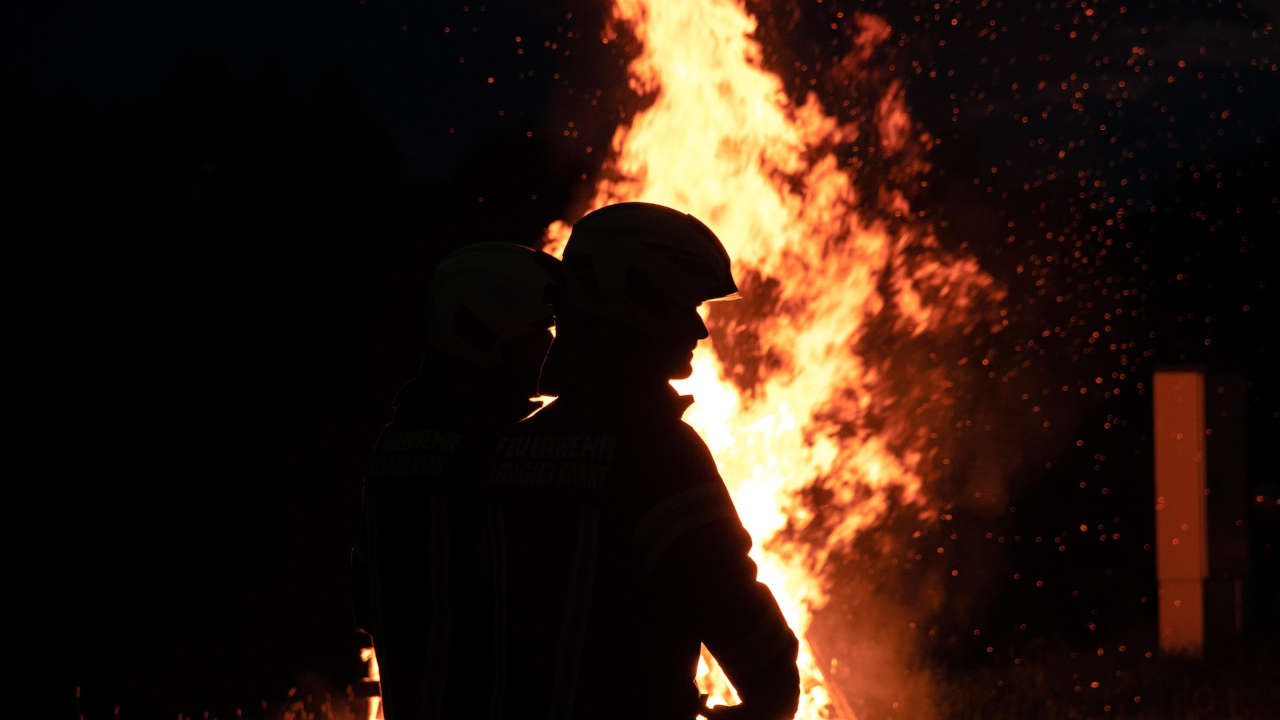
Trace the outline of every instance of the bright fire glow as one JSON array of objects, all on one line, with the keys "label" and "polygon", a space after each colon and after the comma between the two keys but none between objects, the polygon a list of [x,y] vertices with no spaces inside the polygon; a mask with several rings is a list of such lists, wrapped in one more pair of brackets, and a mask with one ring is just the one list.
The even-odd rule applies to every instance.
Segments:
[{"label": "bright fire glow", "polygon": [[[895,330],[913,336],[970,321],[969,303],[990,283],[972,260],[947,257],[932,239],[914,231],[890,233],[882,219],[911,215],[904,197],[886,192],[873,203],[879,217],[860,215],[854,185],[831,148],[857,140],[858,129],[828,116],[812,95],[801,106],[788,101],[780,78],[763,68],[755,20],[734,0],[617,0],[614,19],[630,26],[644,47],[629,69],[635,90],[655,100],[614,135],[609,176],[597,185],[591,209],[620,201],[646,200],[688,211],[708,224],[727,245],[741,286],[750,271],[778,282],[776,305],[755,317],[709,314],[709,326],[728,321],[730,335],[749,329],[769,356],[782,359],[746,393],[728,378],[742,358],[717,356],[708,342],[697,348],[692,378],[674,384],[698,400],[685,417],[711,447],[746,528],[756,540],[752,556],[801,641],[800,664],[803,692],[798,718],[853,717],[852,710],[823,677],[835,658],[818,659],[806,637],[813,614],[828,601],[825,571],[830,555],[884,516],[893,496],[926,512],[921,491],[925,441],[905,410],[884,413],[873,431],[865,416],[911,398],[887,397],[881,379],[888,367],[871,365],[855,351],[872,318],[893,316]],[[829,492],[839,517],[823,519],[825,545],[769,542],[787,523],[804,528],[816,515],[795,494],[817,484]],[[882,151],[893,154],[914,141],[900,91],[895,87],[879,102],[875,119]],[[698,672],[700,686],[720,705],[735,702],[733,692],[705,651]],[[860,17],[862,43],[876,43],[888,36],[888,27],[876,17]],[[557,221],[547,230],[548,249],[558,255],[571,228]]]},{"label": "bright fire glow", "polygon": [[[380,682],[380,672],[377,658],[373,646],[361,649],[361,660],[367,663],[367,676],[364,681]],[[383,716],[380,696],[375,695],[368,698],[366,720],[381,720]]]}]

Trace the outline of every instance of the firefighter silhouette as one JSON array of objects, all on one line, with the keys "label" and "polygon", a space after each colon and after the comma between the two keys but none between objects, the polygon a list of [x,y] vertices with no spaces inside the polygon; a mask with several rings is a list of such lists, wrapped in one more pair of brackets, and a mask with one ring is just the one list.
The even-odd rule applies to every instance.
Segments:
[{"label": "firefighter silhouette", "polygon": [[420,375],[397,395],[394,421],[384,430],[367,468],[360,530],[352,555],[357,624],[372,636],[379,661],[384,715],[390,720],[463,716],[467,678],[476,677],[476,666],[493,664],[470,643],[468,632],[488,626],[489,617],[474,618],[472,599],[489,591],[466,584],[480,538],[475,519],[496,431],[521,419],[537,407],[531,401],[549,344],[560,262],[551,256],[514,244],[489,242],[467,245],[444,258],[433,274],[427,306],[429,350]]},{"label": "firefighter silhouette", "polygon": [[[483,509],[476,517],[485,548],[473,567],[488,578],[475,601],[489,617],[485,630],[472,636],[488,648],[482,666],[464,670],[486,678],[474,690],[476,716],[494,718],[605,718],[686,719],[701,714],[717,718],[791,719],[798,704],[797,640],[747,554],[751,543],[705,443],[681,418],[693,398],[677,395],[668,381],[690,376],[693,349],[708,333],[696,309],[702,302],[737,297],[728,255],[712,231],[690,215],[649,203],[620,203],[589,213],[575,224],[563,258],[564,281],[554,341],[543,377],[543,391],[559,396],[552,404],[498,436]],[[706,710],[694,681],[701,643],[710,650],[740,694],[741,705]]]}]

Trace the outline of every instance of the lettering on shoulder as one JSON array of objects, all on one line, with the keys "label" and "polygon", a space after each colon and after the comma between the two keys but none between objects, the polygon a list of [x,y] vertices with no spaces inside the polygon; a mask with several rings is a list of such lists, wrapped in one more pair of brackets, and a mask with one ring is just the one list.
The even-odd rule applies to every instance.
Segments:
[{"label": "lettering on shoulder", "polygon": [[459,433],[428,429],[409,430],[391,430],[385,433],[381,440],[377,451],[371,460],[367,471],[370,479],[439,479],[444,478],[461,447],[463,436]]},{"label": "lettering on shoulder", "polygon": [[616,436],[608,434],[549,433],[545,434],[517,434],[504,437],[499,440],[497,451],[497,461],[491,481],[495,486],[513,488],[563,489],[593,493],[605,487],[612,474],[617,448]]},{"label": "lettering on shoulder", "polygon": [[497,456],[501,459],[547,460],[551,461],[569,460],[588,461],[606,464],[614,462],[617,446],[617,437],[611,434],[548,433],[544,434],[512,434],[499,439]]}]

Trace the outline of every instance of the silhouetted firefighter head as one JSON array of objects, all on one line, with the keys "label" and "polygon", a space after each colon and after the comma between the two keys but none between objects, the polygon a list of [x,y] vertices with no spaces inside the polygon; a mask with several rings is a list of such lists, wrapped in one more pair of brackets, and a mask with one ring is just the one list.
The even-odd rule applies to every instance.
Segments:
[{"label": "silhouetted firefighter head", "polygon": [[426,319],[429,351],[422,378],[405,389],[398,403],[397,415],[402,419],[422,399],[427,405],[439,403],[441,396],[458,396],[479,413],[488,415],[495,425],[516,420],[530,410],[528,399],[537,393],[538,377],[551,342],[560,275],[560,261],[545,253],[512,243],[482,242],[464,246],[444,258],[433,273],[427,298]]},{"label": "silhouetted firefighter head", "polygon": [[565,282],[557,342],[546,386],[556,390],[595,375],[645,384],[690,376],[693,349],[708,333],[696,309],[705,301],[737,298],[737,287],[731,274],[729,255],[711,229],[692,216],[655,203],[628,202],[607,206],[586,215],[575,224],[564,253]]}]

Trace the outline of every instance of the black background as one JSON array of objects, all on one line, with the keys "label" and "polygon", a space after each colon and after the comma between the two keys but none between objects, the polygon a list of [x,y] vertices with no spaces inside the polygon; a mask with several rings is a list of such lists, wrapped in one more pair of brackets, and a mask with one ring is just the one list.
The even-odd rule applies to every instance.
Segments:
[{"label": "black background", "polygon": [[[581,213],[615,128],[642,107],[624,81],[634,41],[599,42],[608,10],[601,3],[428,5],[352,2],[22,4],[3,10],[9,289],[24,415],[16,459],[14,510],[19,581],[53,619],[29,630],[70,669],[91,718],[114,706],[161,715],[253,704],[299,683],[339,691],[359,676],[345,564],[361,463],[420,349],[415,322],[422,280],[441,253],[470,239],[501,238],[535,245],[546,223]],[[965,657],[973,623],[1016,645],[1028,617],[1035,635],[1089,645],[1152,619],[1149,373],[1161,363],[1196,363],[1249,379],[1250,522],[1262,628],[1271,633],[1277,485],[1266,453],[1277,431],[1272,263],[1280,201],[1276,177],[1280,49],[1267,3],[753,2],[768,63],[797,101],[813,90],[832,114],[863,110],[895,79],[904,83],[914,123],[935,138],[927,186],[897,176],[873,146],[840,150],[861,187],[898,182],[947,249],[971,253],[1007,289],[1008,330],[952,354],[991,362],[989,375],[974,374],[946,439],[955,456],[934,491],[949,511],[920,543],[954,542],[962,567],[993,568],[981,585],[946,585],[950,611],[923,613],[945,658]],[[884,16],[893,31],[860,73],[851,75],[837,62],[851,51],[862,11]],[[975,475],[1002,446],[1017,460],[995,462],[1012,511],[965,506]],[[1049,541],[1083,523],[1125,528],[1122,543],[1073,542],[1069,562]],[[1042,593],[1021,590],[1012,573],[1049,579]],[[996,548],[986,531],[1011,538]]]}]

